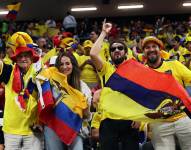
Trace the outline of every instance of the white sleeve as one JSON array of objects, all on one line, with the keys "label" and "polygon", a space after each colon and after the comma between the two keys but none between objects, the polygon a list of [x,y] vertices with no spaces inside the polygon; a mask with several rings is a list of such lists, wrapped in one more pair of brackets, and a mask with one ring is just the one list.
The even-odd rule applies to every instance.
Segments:
[{"label": "white sleeve", "polygon": [[91,106],[92,96],[91,90],[90,89],[86,83],[81,80],[80,81],[81,87],[81,91],[86,97],[88,101],[88,105]]}]

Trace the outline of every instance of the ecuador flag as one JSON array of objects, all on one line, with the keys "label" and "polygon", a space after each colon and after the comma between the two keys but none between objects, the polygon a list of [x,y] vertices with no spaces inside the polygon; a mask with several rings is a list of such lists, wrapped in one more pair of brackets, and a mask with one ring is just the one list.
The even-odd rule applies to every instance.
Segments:
[{"label": "ecuador flag", "polygon": [[70,145],[73,141],[79,132],[82,126],[83,109],[87,109],[87,105],[85,97],[78,91],[74,89],[70,86],[67,83],[67,79],[65,75],[61,73],[59,73],[57,69],[53,67],[42,72],[37,76],[37,80],[41,82],[41,88],[38,87],[40,95],[40,99],[42,96],[43,102],[39,102],[39,118],[43,123],[49,127],[54,130],[54,131],[60,138],[65,144]]},{"label": "ecuador flag", "polygon": [[106,84],[106,87],[102,89],[100,100],[99,109],[104,112],[110,114],[110,116],[114,116],[113,119],[118,118],[139,121],[145,121],[150,122],[162,120],[167,118],[173,115],[181,112],[186,107],[191,112],[191,99],[188,94],[180,84],[176,81],[172,75],[158,72],[143,65],[132,59],[127,61],[120,65],[114,74],[110,78]]},{"label": "ecuador flag", "polygon": [[21,2],[19,2],[14,4],[8,5],[7,6],[7,10],[8,8],[9,12],[6,17],[11,20],[15,20],[18,12],[19,11],[21,6]]}]

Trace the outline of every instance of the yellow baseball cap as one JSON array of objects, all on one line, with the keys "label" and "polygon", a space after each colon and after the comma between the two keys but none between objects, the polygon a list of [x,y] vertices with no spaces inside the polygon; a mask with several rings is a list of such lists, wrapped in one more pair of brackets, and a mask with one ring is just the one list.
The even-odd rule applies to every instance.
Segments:
[{"label": "yellow baseball cap", "polygon": [[83,47],[85,48],[86,47],[90,47],[90,48],[93,46],[93,42],[91,40],[87,40],[83,42]]}]

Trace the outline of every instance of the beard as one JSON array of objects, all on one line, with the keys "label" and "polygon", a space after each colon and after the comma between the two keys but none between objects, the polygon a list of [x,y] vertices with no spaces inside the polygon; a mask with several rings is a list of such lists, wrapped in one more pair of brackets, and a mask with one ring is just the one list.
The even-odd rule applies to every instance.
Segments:
[{"label": "beard", "polygon": [[126,56],[125,56],[112,60],[113,61],[115,65],[119,65],[120,64],[125,60],[126,60]]},{"label": "beard", "polygon": [[154,64],[158,61],[159,57],[157,51],[151,51],[147,53],[147,63]]},{"label": "beard", "polygon": [[159,57],[160,56],[155,55],[157,56],[148,57],[147,62],[151,64],[154,64],[158,61]]}]

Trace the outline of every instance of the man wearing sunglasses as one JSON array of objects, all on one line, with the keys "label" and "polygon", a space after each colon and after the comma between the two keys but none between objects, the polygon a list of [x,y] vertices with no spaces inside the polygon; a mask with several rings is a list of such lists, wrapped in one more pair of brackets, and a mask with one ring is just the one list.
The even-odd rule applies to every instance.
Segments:
[{"label": "man wearing sunglasses", "polygon": [[[118,150],[120,146],[122,150],[138,150],[139,148],[138,130],[136,129],[139,127],[139,123],[131,121],[132,120],[121,120],[121,118],[112,119],[110,119],[114,117],[110,115],[104,112],[105,113],[99,114],[98,112],[94,114],[96,115],[100,114],[99,115],[101,123],[99,129],[99,134],[100,144],[101,150]],[[112,63],[107,62],[101,59],[99,55],[103,41],[106,36],[110,31],[112,27],[113,26],[109,23],[105,23],[105,21],[104,21],[101,34],[100,35],[97,40],[94,44],[90,52],[91,59],[95,66],[98,72],[98,74],[100,78],[102,87],[104,87],[105,84],[109,78],[114,72],[118,66],[126,60],[127,52],[127,47],[122,41],[118,40],[111,42],[110,47],[110,54],[112,62]],[[93,117],[96,118],[97,120],[97,117]]]}]

